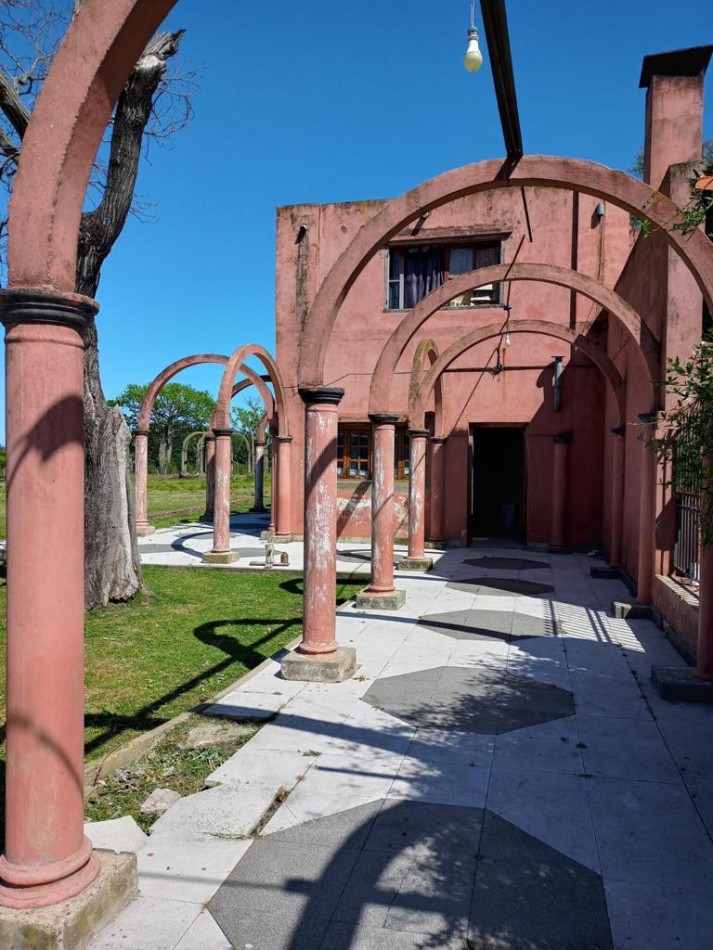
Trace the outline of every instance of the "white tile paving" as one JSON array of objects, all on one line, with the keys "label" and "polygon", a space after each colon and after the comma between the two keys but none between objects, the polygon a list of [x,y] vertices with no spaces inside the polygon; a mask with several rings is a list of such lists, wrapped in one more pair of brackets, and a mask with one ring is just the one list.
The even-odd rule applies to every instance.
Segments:
[{"label": "white tile paving", "polygon": [[[338,640],[356,645],[359,668],[355,679],[334,685],[283,682],[277,662],[268,663],[216,703],[226,715],[274,717],[240,750],[209,777],[210,790],[182,800],[161,818],[147,842],[137,841],[141,896],[94,940],[90,950],[226,950],[230,946],[204,906],[252,841],[234,836],[249,833],[281,787],[290,793],[261,833],[267,834],[385,798],[485,807],[603,876],[616,950],[668,950],[670,946],[704,947],[713,927],[713,847],[701,820],[713,791],[713,754],[703,752],[713,733],[713,710],[661,702],[648,683],[651,662],[682,663],[659,629],[648,621],[617,620],[607,615],[608,599],[630,599],[622,584],[590,579],[591,558],[524,554],[552,565],[550,570],[488,572],[462,562],[466,556],[514,556],[510,549],[482,551],[448,551],[428,577],[400,576],[397,585],[407,591],[406,605],[394,613],[343,609],[338,613]],[[442,666],[503,670],[573,691],[576,715],[492,736],[425,728],[375,709],[362,700],[374,680]],[[560,636],[513,640],[456,640],[416,624],[420,615],[473,609],[558,620]],[[554,585],[555,593],[541,597],[470,593],[446,587],[447,578],[487,577],[512,577]],[[259,546],[255,535],[236,533],[234,546]],[[191,551],[210,546],[210,532],[187,543]],[[180,540],[181,531],[155,534],[153,544]],[[174,563],[196,562],[195,554],[173,552]],[[293,569],[300,557],[287,544]],[[348,563],[365,573],[369,565]]]}]

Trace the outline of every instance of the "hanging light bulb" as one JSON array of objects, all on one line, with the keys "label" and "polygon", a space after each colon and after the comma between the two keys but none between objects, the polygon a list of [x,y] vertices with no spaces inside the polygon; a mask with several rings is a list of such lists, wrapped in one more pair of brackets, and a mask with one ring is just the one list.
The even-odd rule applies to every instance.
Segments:
[{"label": "hanging light bulb", "polygon": [[483,57],[479,48],[478,37],[478,32],[475,23],[475,0],[471,0],[470,7],[470,26],[468,30],[468,44],[464,59],[464,66],[467,71],[472,72],[479,70],[483,62]]},{"label": "hanging light bulb", "polygon": [[467,71],[472,72],[479,70],[483,62],[483,57],[479,47],[477,27],[472,26],[468,31],[468,44],[464,59],[464,66]]},{"label": "hanging light bulb", "polygon": [[506,347],[510,347],[511,343],[511,338],[509,332],[506,332],[504,337],[503,344]]}]

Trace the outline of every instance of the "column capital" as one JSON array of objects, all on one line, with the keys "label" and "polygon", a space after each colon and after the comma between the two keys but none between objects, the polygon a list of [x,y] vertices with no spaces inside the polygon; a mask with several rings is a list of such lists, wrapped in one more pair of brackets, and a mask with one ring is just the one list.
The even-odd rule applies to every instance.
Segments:
[{"label": "column capital", "polygon": [[213,434],[209,434],[204,436],[205,442],[213,442],[215,441],[215,437]]},{"label": "column capital", "polygon": [[430,440],[432,444],[443,444],[447,441],[447,437],[443,436],[432,436]]},{"label": "column capital", "polygon": [[293,441],[293,437],[288,435],[276,435],[272,437],[274,441],[281,444],[289,444]]},{"label": "column capital", "polygon": [[137,428],[134,432],[134,437],[143,436],[148,437],[151,431],[147,428]]},{"label": "column capital", "polygon": [[339,405],[346,391],[342,388],[334,387],[320,387],[312,388],[298,387],[299,394],[306,406],[320,404]]},{"label": "column capital", "polygon": [[264,440],[255,440],[254,444],[256,448],[265,447],[266,443]]},{"label": "column capital", "polygon": [[85,330],[91,318],[95,316],[99,309],[99,304],[93,299],[79,294],[25,288],[0,290],[0,320],[5,326],[20,324],[49,324],[73,327],[81,331]]},{"label": "column capital", "polygon": [[410,438],[428,438],[430,433],[428,429],[414,428],[408,428],[408,434]]},{"label": "column capital", "polygon": [[213,431],[214,437],[228,437],[232,436],[233,432],[233,428],[214,428]]},{"label": "column capital", "polygon": [[398,421],[399,417],[397,414],[387,413],[383,413],[369,413],[369,420],[375,425],[390,425],[395,426]]},{"label": "column capital", "polygon": [[572,431],[567,431],[552,436],[554,444],[568,444],[572,442],[573,436]]},{"label": "column capital", "polygon": [[610,430],[612,435],[618,438],[624,437],[626,433],[626,425],[615,427]]}]

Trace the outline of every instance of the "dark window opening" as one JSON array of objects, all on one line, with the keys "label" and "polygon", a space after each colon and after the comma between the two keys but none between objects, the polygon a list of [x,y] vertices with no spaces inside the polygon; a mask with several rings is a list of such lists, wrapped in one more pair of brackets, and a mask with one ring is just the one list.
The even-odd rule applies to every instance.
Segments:
[{"label": "dark window opening", "polygon": [[[449,245],[433,244],[402,247],[389,247],[388,252],[388,284],[386,305],[388,310],[405,310],[412,308],[427,295],[450,279],[476,269],[502,263],[502,247],[500,241],[484,243],[476,243],[465,245]],[[498,304],[500,300],[500,284],[485,285],[458,296],[447,305],[448,309]]]},{"label": "dark window opening", "polygon": [[470,537],[504,537],[520,540],[525,540],[525,428],[521,426],[504,426],[472,425],[471,431],[472,469],[470,516]]},{"label": "dark window opening", "polygon": [[[339,478],[371,479],[372,475],[372,431],[368,424],[358,423],[340,425],[338,431],[337,456],[337,473]],[[410,449],[408,431],[406,427],[398,426],[395,432],[394,461],[394,478],[399,479],[408,479],[410,471]]]}]

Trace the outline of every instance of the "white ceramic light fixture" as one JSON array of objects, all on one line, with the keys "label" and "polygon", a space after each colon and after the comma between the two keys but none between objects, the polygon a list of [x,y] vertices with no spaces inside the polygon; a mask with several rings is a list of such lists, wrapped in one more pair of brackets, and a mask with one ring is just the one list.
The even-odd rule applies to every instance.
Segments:
[{"label": "white ceramic light fixture", "polygon": [[478,31],[475,25],[475,0],[471,0],[470,9],[470,26],[468,30],[468,43],[466,52],[464,58],[464,66],[467,71],[472,72],[479,70],[483,62],[483,57],[479,47],[478,36]]}]

